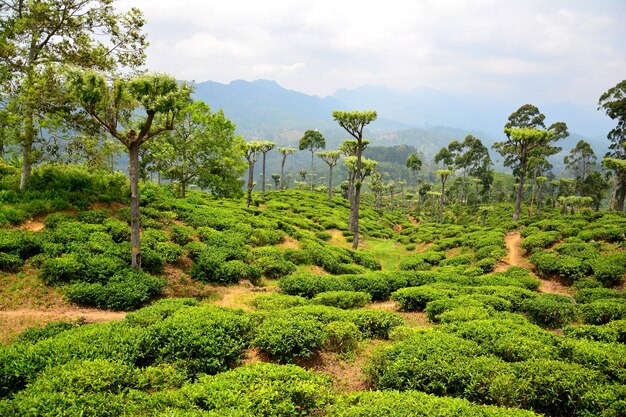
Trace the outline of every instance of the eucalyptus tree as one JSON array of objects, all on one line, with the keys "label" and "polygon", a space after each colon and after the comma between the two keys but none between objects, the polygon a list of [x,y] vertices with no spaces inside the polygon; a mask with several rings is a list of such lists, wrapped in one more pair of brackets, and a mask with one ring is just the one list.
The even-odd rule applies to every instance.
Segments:
[{"label": "eucalyptus tree", "polygon": [[504,130],[507,137],[505,141],[494,143],[493,148],[505,158],[504,165],[512,168],[514,173],[518,178],[518,183],[516,191],[515,206],[512,220],[516,222],[519,218],[529,159],[538,152],[547,156],[560,152],[560,148],[553,146],[558,140],[568,136],[567,125],[562,122],[556,122],[546,129],[544,123],[545,117],[534,105],[526,104],[510,115]]},{"label": "eucalyptus tree", "polygon": [[626,80],[623,80],[602,94],[599,100],[599,105],[598,109],[603,109],[609,117],[617,122],[616,127],[610,131],[607,137],[611,143],[609,147],[610,151],[608,156],[610,160],[604,164],[615,172],[614,194],[615,210],[620,211],[624,211],[624,204],[626,197],[626,169],[624,169],[624,164],[612,160],[626,160]]},{"label": "eucalyptus tree", "polygon": [[406,160],[405,164],[407,168],[411,171],[412,175],[413,183],[415,186],[417,183],[417,173],[422,167],[422,161],[417,154],[418,153],[412,153]]},{"label": "eucalyptus tree", "polygon": [[580,140],[575,147],[570,150],[570,154],[564,157],[563,161],[568,169],[574,173],[575,177],[579,178],[581,183],[585,181],[587,174],[594,166],[597,160],[597,158],[590,144],[584,140]]},{"label": "eucalyptus tree", "polygon": [[143,65],[145,57],[144,50],[147,44],[142,29],[144,22],[141,12],[134,8],[124,14],[115,12],[112,0],[2,0],[0,4],[0,63],[0,80],[3,85],[3,94],[0,98],[17,117],[13,127],[22,150],[22,168],[20,188],[24,188],[35,162],[34,147],[40,127],[50,129],[55,125],[49,116],[52,109],[66,106],[58,71],[60,64],[109,72],[116,70],[120,66],[135,68]]},{"label": "eucalyptus tree", "polygon": [[488,150],[483,144],[481,140],[471,135],[467,135],[462,142],[456,141],[452,141],[448,146],[441,149],[435,158],[435,163],[444,162],[447,166],[462,174],[459,178],[460,184],[463,191],[463,202],[467,203],[468,185],[467,177],[470,176],[480,178],[483,187],[482,194],[483,196],[487,194],[493,180],[493,174],[490,168],[491,160]]},{"label": "eucalyptus tree", "polygon": [[274,186],[276,190],[278,190],[280,186],[281,181],[281,177],[280,174],[277,174],[275,173],[271,175],[271,177],[274,182]]},{"label": "eucalyptus tree", "polygon": [[329,150],[327,151],[317,152],[317,156],[321,158],[329,167],[328,195],[328,201],[331,201],[332,197],[332,185],[333,171],[333,167],[337,165],[338,161],[342,154],[341,150]]},{"label": "eucalyptus tree", "polygon": [[383,193],[385,189],[385,186],[382,179],[382,174],[377,170],[372,173],[369,186],[370,189],[374,195],[374,199],[376,208],[380,210],[382,206],[382,199]]},{"label": "eucalyptus tree", "polygon": [[[358,141],[354,139],[347,139],[339,145],[339,149],[345,157],[356,156],[358,148],[360,148],[362,153],[366,149],[369,144],[369,140],[363,139],[360,145]],[[351,209],[354,203],[356,170],[352,171],[348,170],[348,183],[347,196]],[[349,229],[351,232],[354,224],[353,219],[354,212],[350,209],[349,218]]]},{"label": "eucalyptus tree", "polygon": [[245,157],[248,163],[248,175],[247,186],[246,207],[250,207],[252,199],[252,192],[254,188],[254,166],[261,148],[263,145],[262,141],[251,141],[246,143],[245,152]]},{"label": "eucalyptus tree", "polygon": [[314,156],[317,151],[326,147],[326,142],[324,137],[319,131],[315,130],[307,130],[304,134],[299,143],[299,150],[309,150],[311,153],[311,167],[309,175],[310,175],[310,188],[312,192],[314,185]]},{"label": "eucalyptus tree", "polygon": [[235,133],[236,127],[221,111],[211,113],[210,106],[201,101],[194,101],[179,113],[173,130],[151,142],[148,145],[158,170],[164,177],[178,182],[180,186],[180,195],[184,198],[189,184],[193,182],[203,188],[208,189],[215,195],[229,197],[242,194],[240,178],[245,169],[244,155],[245,145],[243,138]]},{"label": "eucalyptus tree", "polygon": [[356,141],[356,148],[355,179],[353,197],[350,206],[351,221],[352,225],[351,229],[354,234],[354,239],[352,247],[355,251],[358,247],[359,235],[359,215],[360,195],[362,183],[360,179],[362,175],[362,153],[364,148],[363,137],[363,131],[366,125],[374,121],[377,117],[376,111],[333,111],[332,115],[334,120],[352,136]]},{"label": "eucalyptus tree", "polygon": [[284,169],[285,163],[287,156],[296,152],[296,149],[291,147],[279,147],[278,150],[281,155],[281,161],[280,184],[280,190],[284,190],[286,184],[284,174]]},{"label": "eucalyptus tree", "polygon": [[173,129],[176,117],[190,102],[191,87],[179,83],[171,76],[160,74],[153,74],[134,77],[127,79],[117,78],[109,81],[102,73],[91,71],[75,71],[69,74],[68,89],[75,102],[80,106],[80,111],[125,146],[129,155],[129,171],[131,194],[130,202],[131,220],[131,245],[132,267],[141,269],[140,223],[139,210],[139,151],[144,143],[162,133]]},{"label": "eucalyptus tree", "polygon": [[268,141],[259,141],[259,151],[262,155],[262,179],[263,177],[262,186],[262,196],[265,197],[266,179],[266,154],[277,146],[275,143]]},{"label": "eucalyptus tree", "polygon": [[438,177],[440,181],[441,185],[440,208],[440,217],[439,222],[443,224],[443,216],[445,204],[445,186],[446,182],[449,177],[454,171],[446,169],[444,170],[438,170],[434,172]]}]

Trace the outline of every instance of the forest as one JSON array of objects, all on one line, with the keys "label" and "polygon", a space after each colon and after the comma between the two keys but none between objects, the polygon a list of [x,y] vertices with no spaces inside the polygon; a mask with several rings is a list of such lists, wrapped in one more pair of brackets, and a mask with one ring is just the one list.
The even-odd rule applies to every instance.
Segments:
[{"label": "forest", "polygon": [[[370,139],[380,115],[374,110],[335,110],[327,116],[348,139],[332,150],[323,131],[312,125],[300,131],[297,149],[275,138],[243,137],[227,113],[193,97],[193,85],[145,68],[147,40],[141,11],[118,12],[111,1],[46,0],[30,1],[0,1],[0,343],[0,415],[13,416],[580,416],[626,416],[626,211],[626,79],[598,94],[598,109],[615,123],[607,135],[608,154],[600,155],[582,138],[562,159],[563,170],[554,170],[555,157],[569,133],[566,120],[549,123],[537,105],[523,104],[502,121],[502,140],[489,147],[472,134],[450,141],[430,159],[411,144],[385,146]],[[497,154],[507,172],[493,166]],[[268,158],[278,162],[267,170]]]}]

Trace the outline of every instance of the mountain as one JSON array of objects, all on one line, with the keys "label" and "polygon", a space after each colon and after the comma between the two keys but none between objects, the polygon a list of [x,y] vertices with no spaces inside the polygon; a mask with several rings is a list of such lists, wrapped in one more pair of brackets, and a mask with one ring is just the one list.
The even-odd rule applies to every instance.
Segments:
[{"label": "mountain", "polygon": [[[295,146],[306,129],[318,129],[326,136],[329,147],[334,147],[347,138],[347,134],[332,120],[331,111],[338,109],[375,109],[380,117],[366,129],[366,135],[378,144],[406,144],[414,146],[429,158],[452,139],[462,139],[470,133],[478,137],[488,145],[503,139],[502,128],[510,113],[525,103],[513,103],[509,100],[498,99],[484,95],[451,93],[424,87],[405,92],[382,86],[365,86],[353,89],[341,89],[331,96],[322,98],[283,88],[276,81],[264,80],[249,81],[237,80],[226,84],[210,81],[195,84],[195,97],[209,103],[214,110],[220,108],[238,125],[238,132],[248,138],[255,137],[272,140],[283,146]],[[533,102],[546,116],[546,122],[566,121],[572,136],[560,145],[566,150],[570,150],[580,138],[584,138],[591,143],[599,156],[603,155],[608,145],[605,135],[613,126],[612,121],[592,106],[587,109],[566,101],[553,103]]]}]

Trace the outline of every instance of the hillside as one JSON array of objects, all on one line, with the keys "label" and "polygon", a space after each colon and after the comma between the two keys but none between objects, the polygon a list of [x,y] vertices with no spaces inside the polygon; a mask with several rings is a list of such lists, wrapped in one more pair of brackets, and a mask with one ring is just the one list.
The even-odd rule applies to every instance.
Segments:
[{"label": "hillside", "polygon": [[129,270],[127,187],[124,179],[74,167],[37,169],[27,193],[2,192],[0,243],[0,314],[4,346],[0,347],[0,415],[193,415],[204,413],[220,415],[380,415],[393,408],[398,416],[534,416],[621,415],[626,361],[626,301],[622,289],[626,267],[626,216],[622,213],[573,212],[567,215],[546,206],[544,217],[510,223],[511,205],[494,205],[482,215],[468,207],[455,207],[446,213],[446,223],[431,223],[427,210],[397,206],[389,199],[377,210],[366,196],[361,213],[363,240],[358,251],[349,250],[352,234],[347,231],[348,203],[339,196],[328,202],[325,193],[293,190],[257,195],[248,210],[240,200],[219,200],[198,191],[184,199],[174,198],[168,188],[144,182],[141,192],[143,273]]}]

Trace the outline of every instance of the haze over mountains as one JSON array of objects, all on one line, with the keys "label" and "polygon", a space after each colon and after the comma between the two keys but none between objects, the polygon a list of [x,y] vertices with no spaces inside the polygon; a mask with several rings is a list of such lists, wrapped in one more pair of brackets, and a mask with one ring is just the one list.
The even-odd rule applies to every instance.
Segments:
[{"label": "haze over mountains", "polygon": [[570,150],[581,137],[590,142],[600,158],[609,146],[605,135],[613,126],[613,122],[601,112],[596,110],[596,102],[584,108],[568,102],[551,103],[529,100],[520,102],[498,99],[486,96],[454,94],[427,88],[419,88],[408,92],[398,91],[382,86],[365,86],[354,89],[340,89],[331,96],[322,98],[283,88],[276,81],[264,80],[249,81],[237,80],[226,84],[210,81],[196,84],[195,97],[209,103],[213,110],[223,109],[227,116],[236,123],[239,132],[247,138],[257,137],[274,141],[281,146],[295,146],[305,129],[319,129],[327,138],[329,147],[334,147],[347,138],[346,134],[332,119],[331,112],[338,109],[351,110],[375,109],[380,117],[368,128],[367,135],[378,145],[409,144],[430,157],[453,139],[462,139],[471,132],[488,145],[503,138],[502,129],[509,115],[520,106],[528,102],[537,106],[546,116],[546,124],[561,120],[568,124],[571,137],[559,143],[565,150]]}]

